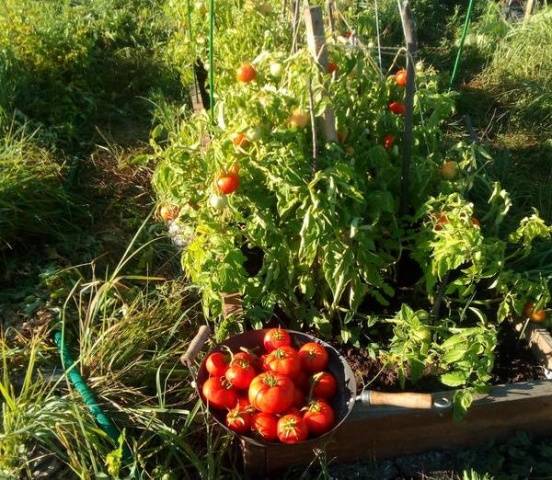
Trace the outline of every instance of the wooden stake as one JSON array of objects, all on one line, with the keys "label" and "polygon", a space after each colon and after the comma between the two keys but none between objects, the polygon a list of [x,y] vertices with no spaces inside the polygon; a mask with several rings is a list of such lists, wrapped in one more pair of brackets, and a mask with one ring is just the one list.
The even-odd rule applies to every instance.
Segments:
[{"label": "wooden stake", "polygon": [[327,8],[329,19],[330,33],[332,37],[335,35],[335,20],[334,16],[335,4],[335,0],[327,0]]},{"label": "wooden stake", "polygon": [[407,213],[409,205],[408,206],[411,163],[413,136],[412,138],[413,120],[413,107],[415,91],[415,61],[417,45],[414,22],[409,0],[403,0],[399,2],[401,18],[406,46],[407,82],[405,96],[405,104],[406,110],[404,118],[403,153],[401,176],[400,207],[400,214],[403,215]]},{"label": "wooden stake", "polygon": [[527,22],[532,14],[533,9],[534,5],[534,0],[527,0],[524,17],[524,22]]},{"label": "wooden stake", "polygon": [[[306,31],[307,45],[312,56],[320,68],[322,72],[327,73],[328,58],[322,13],[321,7],[306,7],[304,11],[304,18],[306,26]],[[333,142],[337,141],[337,135],[335,125],[335,119],[333,111],[327,107],[321,119],[323,136],[327,142]]]}]

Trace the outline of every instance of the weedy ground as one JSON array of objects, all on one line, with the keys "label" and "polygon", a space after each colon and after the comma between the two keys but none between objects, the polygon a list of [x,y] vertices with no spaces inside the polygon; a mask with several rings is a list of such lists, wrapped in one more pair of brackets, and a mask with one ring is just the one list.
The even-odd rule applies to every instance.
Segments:
[{"label": "weedy ground", "polygon": [[[240,478],[240,466],[230,439],[211,426],[198,404],[189,373],[177,360],[202,319],[194,290],[182,279],[177,253],[153,217],[147,142],[156,116],[180,108],[187,100],[174,69],[165,62],[164,47],[168,33],[164,15],[171,14],[165,2],[149,0],[112,0],[67,2],[27,0],[5,0],[0,7],[0,392],[2,406],[0,436],[0,478],[37,478],[41,473],[56,478],[126,478],[141,474],[143,478]],[[549,8],[524,27],[505,23],[494,5],[477,12],[458,84],[460,114],[470,114],[478,138],[493,151],[496,175],[514,195],[521,212],[536,207],[547,221],[552,221],[552,146],[550,139],[552,112],[552,51],[541,46],[550,44],[552,28]],[[545,472],[552,470],[550,443],[521,435],[504,444],[438,456],[438,462],[412,458],[410,471],[401,462],[342,466],[321,455],[306,471],[289,473],[288,478],[398,478],[455,479],[528,478],[535,466]],[[441,67],[445,85],[464,14],[463,3],[426,0],[415,4],[424,59]],[[62,373],[51,332],[63,329],[77,365],[105,409],[121,429],[130,449],[129,457],[98,428],[81,399]],[[400,41],[400,25],[393,0],[380,5],[383,39],[389,46]],[[443,28],[432,28],[437,18]]]}]

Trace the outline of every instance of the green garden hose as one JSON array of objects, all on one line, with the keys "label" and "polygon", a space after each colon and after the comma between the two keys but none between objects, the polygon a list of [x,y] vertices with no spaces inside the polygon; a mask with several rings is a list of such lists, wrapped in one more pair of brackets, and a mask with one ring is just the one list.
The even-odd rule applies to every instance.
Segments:
[{"label": "green garden hose", "polygon": [[[116,445],[121,434],[117,428],[99,405],[94,394],[78,371],[65,342],[63,333],[59,331],[54,331],[54,341],[60,354],[62,366],[67,375],[68,379],[81,396],[85,404],[94,417],[99,426],[108,434]],[[123,459],[127,462],[131,457],[130,451],[126,445],[124,445],[123,454]]]},{"label": "green garden hose", "polygon": [[469,3],[465,21],[462,34],[460,41],[459,49],[457,53],[451,76],[449,85],[449,89],[453,89],[452,88],[457,76],[461,58],[462,56],[465,40],[468,32],[472,14],[473,8],[474,0],[470,0]]}]

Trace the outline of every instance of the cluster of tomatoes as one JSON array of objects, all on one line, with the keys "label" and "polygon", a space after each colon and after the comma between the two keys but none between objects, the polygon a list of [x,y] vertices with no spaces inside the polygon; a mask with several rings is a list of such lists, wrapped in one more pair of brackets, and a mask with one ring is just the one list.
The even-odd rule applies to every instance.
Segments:
[{"label": "cluster of tomatoes", "polygon": [[[404,115],[406,111],[406,107],[405,104],[399,101],[391,101],[388,105],[389,111],[396,115]],[[404,69],[400,69],[393,77],[395,84],[399,87],[405,87],[407,83],[407,71]],[[386,150],[391,150],[395,142],[395,137],[391,134],[386,134],[383,139],[383,145]]]},{"label": "cluster of tomatoes", "polygon": [[335,413],[330,403],[337,390],[336,378],[327,371],[329,356],[325,347],[315,342],[304,343],[299,349],[293,348],[290,332],[280,328],[268,330],[263,339],[265,353],[259,356],[248,350],[226,354],[221,351],[211,353],[206,360],[206,368],[210,376],[202,386],[202,393],[209,406],[216,409],[227,410],[226,423],[229,428],[240,434],[254,433],[264,441],[279,441],[286,444],[294,444],[329,431],[335,425]]}]

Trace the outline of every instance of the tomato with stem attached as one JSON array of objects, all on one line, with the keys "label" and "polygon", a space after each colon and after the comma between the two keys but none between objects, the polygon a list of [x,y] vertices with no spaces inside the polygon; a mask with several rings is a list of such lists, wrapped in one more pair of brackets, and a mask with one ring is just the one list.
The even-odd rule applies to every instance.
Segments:
[{"label": "tomato with stem attached", "polygon": [[226,424],[229,428],[237,433],[242,434],[246,433],[251,430],[252,425],[253,421],[253,414],[246,410],[237,407],[232,409],[227,413],[226,420]]},{"label": "tomato with stem attached", "polygon": [[218,188],[220,192],[226,195],[230,194],[236,191],[240,184],[240,179],[238,174],[230,172],[228,172],[219,176],[216,183]]},{"label": "tomato with stem attached", "polygon": [[273,441],[278,439],[277,431],[278,419],[275,415],[261,412],[253,415],[252,429],[256,432],[265,440],[269,441]]},{"label": "tomato with stem attached", "polygon": [[285,329],[279,328],[272,328],[265,333],[263,340],[263,344],[267,352],[271,352],[273,350],[282,346],[291,346],[291,338],[289,333]]},{"label": "tomato with stem attached", "polygon": [[313,373],[326,369],[329,359],[329,355],[326,349],[318,343],[314,342],[309,342],[300,347],[298,354],[301,361],[301,366],[305,371]]},{"label": "tomato with stem attached", "polygon": [[229,365],[230,360],[229,355],[222,352],[212,352],[207,358],[205,364],[207,370],[210,376],[216,377],[220,377],[224,375]]},{"label": "tomato with stem attached", "polygon": [[242,358],[234,358],[225,373],[226,378],[231,385],[237,389],[242,390],[247,389],[253,379],[256,375],[256,371],[249,361]]},{"label": "tomato with stem attached", "polygon": [[295,444],[307,439],[309,434],[307,425],[301,416],[297,414],[289,414],[281,417],[278,421],[277,427],[278,439],[285,444]]},{"label": "tomato with stem attached", "polygon": [[335,425],[335,414],[333,408],[324,400],[317,399],[310,402],[307,406],[303,417],[310,433],[317,435],[320,435],[330,430]]},{"label": "tomato with stem attached", "polygon": [[243,83],[248,83],[255,80],[257,73],[255,69],[252,65],[248,63],[244,63],[238,68],[236,72],[236,76],[237,80]]},{"label": "tomato with stem attached", "polygon": [[206,380],[202,387],[202,394],[210,405],[215,408],[222,409],[231,409],[235,407],[237,402],[237,395],[235,390],[231,386],[226,384],[221,377],[211,377]]},{"label": "tomato with stem attached", "polygon": [[294,397],[294,385],[290,378],[286,376],[270,372],[265,372],[255,377],[250,384],[248,392],[248,397],[251,404],[256,409],[266,413],[283,413],[292,405]]},{"label": "tomato with stem attached", "polygon": [[312,384],[312,395],[314,398],[329,399],[333,398],[335,396],[337,389],[337,383],[335,378],[330,372],[325,371],[317,373],[313,376],[311,380]]},{"label": "tomato with stem attached", "polygon": [[296,350],[290,346],[281,346],[271,352],[266,359],[266,363],[268,367],[272,372],[293,377],[299,373],[301,366],[301,360]]}]

